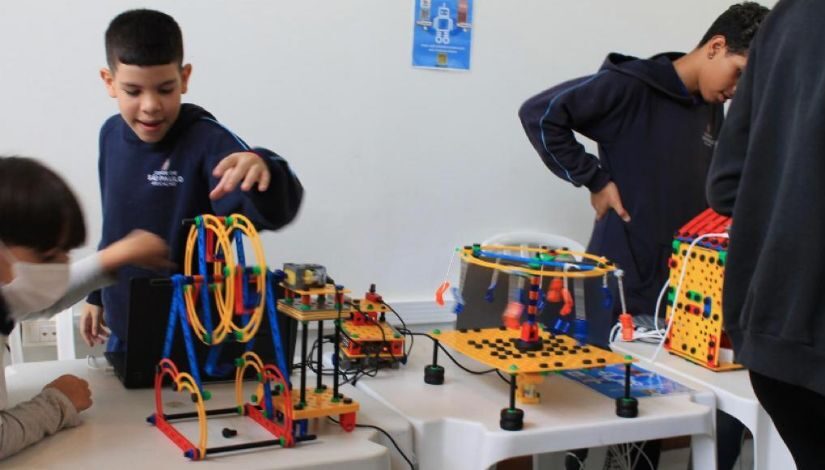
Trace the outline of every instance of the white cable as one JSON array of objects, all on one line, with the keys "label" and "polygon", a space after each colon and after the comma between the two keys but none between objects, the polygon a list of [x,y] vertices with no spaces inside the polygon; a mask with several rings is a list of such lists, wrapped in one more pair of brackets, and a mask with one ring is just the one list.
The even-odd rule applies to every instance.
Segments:
[{"label": "white cable", "polygon": [[614,270],[614,275],[617,279],[619,295],[620,297],[620,302],[622,313],[627,313],[627,310],[625,298],[623,286],[623,281],[624,271],[620,269]]},{"label": "white cable", "polygon": [[87,355],[86,357],[87,367],[92,370],[96,370],[106,372],[113,372],[115,369],[104,360],[102,366],[99,362],[99,358],[94,355]]},{"label": "white cable", "polygon": [[658,315],[664,294],[669,286],[669,279],[665,281],[665,282],[658,296],[653,313],[654,321],[654,327],[656,331],[660,331],[658,324]]}]

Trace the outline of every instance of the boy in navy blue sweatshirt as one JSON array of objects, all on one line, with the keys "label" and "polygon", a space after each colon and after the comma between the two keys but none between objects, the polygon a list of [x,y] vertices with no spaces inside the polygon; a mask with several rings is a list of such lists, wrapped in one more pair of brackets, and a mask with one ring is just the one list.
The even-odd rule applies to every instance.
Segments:
[{"label": "boy in navy blue sweatshirt", "polygon": [[[723,119],[723,103],[734,95],[738,78],[746,65],[749,45],[768,9],[750,1],[732,6],[715,20],[696,48],[688,53],[665,53],[644,59],[610,53],[597,73],[560,84],[529,99],[520,109],[519,116],[529,139],[546,165],[554,174],[578,187],[585,186],[590,192],[596,219],[587,251],[608,257],[625,271],[624,284],[628,313],[653,315],[657,296],[668,276],[667,261],[674,232],[707,207],[704,188],[713,150]],[[608,332],[620,312],[619,302],[613,302],[613,312],[602,311],[600,295],[595,285],[588,284],[586,298],[591,342],[603,346],[608,344]],[[588,153],[574,136],[574,130],[598,143],[599,157]],[[720,469],[729,468],[733,461],[728,464],[720,451]]]},{"label": "boy in navy blue sweatshirt", "polygon": [[[112,20],[104,36],[108,67],[99,72],[109,95],[117,100],[120,113],[105,121],[100,133],[99,173],[103,208],[103,229],[100,249],[137,228],[158,234],[169,243],[172,259],[182,266],[186,229],[180,221],[204,213],[226,215],[235,212],[245,213],[260,229],[276,229],[290,222],[297,213],[303,194],[302,186],[284,159],[269,150],[249,147],[205,110],[192,104],[181,104],[181,95],[186,92],[192,68],[183,62],[183,44],[181,30],[173,18],[161,12],[140,9],[124,12]],[[105,341],[107,334],[103,319],[111,330],[107,350],[125,349],[128,296],[128,279],[152,274],[131,269],[119,272],[120,283],[89,295],[81,322],[81,334],[89,345]]]},{"label": "boy in navy blue sweatshirt", "polygon": [[[656,297],[667,277],[667,261],[674,232],[686,222],[706,208],[704,185],[716,139],[723,120],[723,103],[734,94],[737,81],[746,64],[749,44],[767,10],[756,3],[746,2],[731,7],[714,22],[696,49],[687,54],[666,52],[644,60],[615,53],[609,54],[598,73],[563,83],[534,96],[522,105],[519,116],[529,139],[547,166],[554,174],[576,186],[584,186],[590,191],[596,219],[587,251],[608,257],[624,270],[628,309],[632,314],[653,314]],[[591,340],[604,345],[615,315],[591,315]],[[598,143],[599,157],[588,153],[574,136],[574,130]],[[600,302],[591,302],[587,306],[592,313]]]}]

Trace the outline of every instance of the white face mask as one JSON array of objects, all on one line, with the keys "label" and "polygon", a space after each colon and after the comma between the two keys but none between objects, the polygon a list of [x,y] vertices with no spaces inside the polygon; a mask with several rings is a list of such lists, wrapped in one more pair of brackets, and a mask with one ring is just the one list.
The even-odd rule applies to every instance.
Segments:
[{"label": "white face mask", "polygon": [[0,254],[10,263],[14,277],[10,283],[0,286],[0,295],[8,308],[10,316],[13,318],[41,311],[53,305],[64,296],[68,289],[70,266],[66,263],[37,263],[23,262],[16,259],[4,245],[0,242]]}]

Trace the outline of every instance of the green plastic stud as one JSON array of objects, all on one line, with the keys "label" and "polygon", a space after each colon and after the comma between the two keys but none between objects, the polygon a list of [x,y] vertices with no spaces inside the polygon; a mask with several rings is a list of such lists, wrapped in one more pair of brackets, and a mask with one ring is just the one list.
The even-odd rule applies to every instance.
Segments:
[{"label": "green plastic stud", "polygon": [[206,401],[210,400],[212,396],[211,392],[207,390],[203,390],[202,397],[204,401]]},{"label": "green plastic stud", "polygon": [[436,335],[440,335],[441,333],[440,329],[434,329],[433,331],[432,329],[432,334]]},{"label": "green plastic stud", "polygon": [[245,364],[245,360],[242,358],[236,358],[234,362],[235,362],[235,366],[239,368],[244,366]]},{"label": "green plastic stud", "polygon": [[203,222],[202,217],[200,216],[196,216],[194,219],[194,220],[196,227],[200,228]]},{"label": "green plastic stud", "polygon": [[250,400],[252,403],[256,403],[258,402],[258,398],[256,394],[251,394],[250,399]]}]

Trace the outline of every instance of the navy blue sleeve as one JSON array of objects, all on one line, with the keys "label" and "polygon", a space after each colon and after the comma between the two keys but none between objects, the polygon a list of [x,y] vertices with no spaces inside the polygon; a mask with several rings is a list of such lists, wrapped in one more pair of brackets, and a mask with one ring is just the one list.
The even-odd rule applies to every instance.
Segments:
[{"label": "navy blue sleeve", "polygon": [[737,84],[736,93],[732,101],[727,115],[721,129],[709,170],[706,186],[706,195],[709,206],[722,215],[732,216],[746,157],[750,131],[753,78],[756,62],[757,48],[752,46],[749,53],[748,64],[742,77]]},{"label": "navy blue sleeve", "polygon": [[232,213],[243,213],[260,229],[274,230],[282,227],[292,221],[297,214],[302,200],[303,188],[299,180],[282,157],[265,148],[250,148],[239,138],[222,126],[223,133],[215,149],[208,155],[205,170],[211,192],[220,180],[212,175],[212,171],[222,159],[235,152],[248,151],[255,153],[262,158],[270,172],[270,182],[267,190],[262,192],[255,187],[245,192],[238,189],[212,202],[212,207],[216,215],[228,215]]},{"label": "navy blue sleeve", "polygon": [[[105,188],[104,143],[106,135],[111,130],[110,121],[107,121],[101,129],[99,137],[99,152],[98,169],[99,185],[101,201],[101,208],[104,207]],[[100,290],[94,290],[86,297],[86,302],[90,304],[102,307],[103,304]],[[104,237],[102,233],[97,247],[98,251],[104,248],[108,245],[108,241]]]},{"label": "navy blue sleeve", "polygon": [[608,141],[618,136],[623,119],[622,106],[631,96],[623,76],[615,72],[603,71],[594,75],[569,81],[544,91],[526,101],[519,110],[519,116],[528,138],[546,165],[554,174],[578,187],[585,186],[592,192],[599,192],[610,180],[610,174],[602,168],[597,157],[585,151],[584,146],[575,139],[574,130],[597,142]]}]

